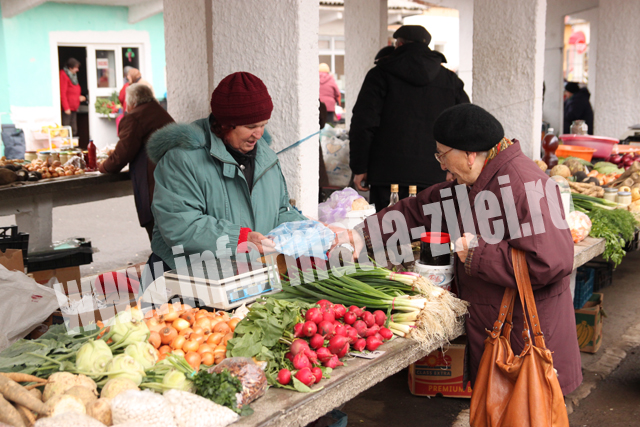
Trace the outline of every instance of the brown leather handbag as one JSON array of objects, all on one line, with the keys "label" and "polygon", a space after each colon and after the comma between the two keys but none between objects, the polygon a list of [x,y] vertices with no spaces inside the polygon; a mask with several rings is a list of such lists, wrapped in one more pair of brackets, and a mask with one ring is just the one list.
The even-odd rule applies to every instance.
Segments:
[{"label": "brown leather handbag", "polygon": [[[569,427],[568,417],[561,388],[554,369],[551,352],[546,347],[537,312],[524,251],[512,248],[512,259],[518,289],[506,288],[497,320],[485,341],[485,348],[480,363],[471,399],[470,416],[470,427]],[[524,347],[521,355],[514,355],[510,343],[510,335],[513,327],[512,316],[516,294],[519,294],[524,313],[524,327],[523,331]],[[533,333],[535,343],[532,343],[530,331]],[[532,325],[530,330],[527,314]]]}]

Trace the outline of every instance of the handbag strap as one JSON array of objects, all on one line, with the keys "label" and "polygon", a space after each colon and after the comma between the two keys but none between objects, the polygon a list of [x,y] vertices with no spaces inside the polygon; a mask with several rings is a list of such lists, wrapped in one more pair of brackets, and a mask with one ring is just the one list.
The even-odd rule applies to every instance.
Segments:
[{"label": "handbag strap", "polygon": [[532,324],[531,325],[536,347],[542,348],[546,348],[543,333],[541,329],[532,288],[527,264],[525,254],[522,250],[511,248],[514,273],[523,309],[524,326],[523,335],[525,342],[525,351],[531,345],[529,337],[529,325],[527,319],[528,314]]},{"label": "handbag strap", "polygon": [[[495,322],[492,330],[488,331],[493,339],[495,339],[501,334],[509,339],[512,328],[512,324],[511,320],[516,291],[511,288],[506,288],[500,307],[498,319]],[[504,324],[508,325],[503,329]]]}]

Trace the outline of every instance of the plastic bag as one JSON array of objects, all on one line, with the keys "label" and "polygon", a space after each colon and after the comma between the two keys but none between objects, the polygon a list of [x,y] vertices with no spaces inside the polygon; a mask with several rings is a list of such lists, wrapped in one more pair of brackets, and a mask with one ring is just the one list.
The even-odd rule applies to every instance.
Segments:
[{"label": "plastic bag", "polygon": [[305,221],[299,221],[283,223],[268,233],[267,237],[274,241],[276,250],[285,255],[291,256],[297,259],[303,256],[322,258],[326,260],[326,252],[330,249],[335,237],[335,233],[321,223],[313,220],[307,220]]},{"label": "plastic bag", "polygon": [[334,192],[327,201],[319,204],[318,209],[319,220],[326,223],[330,223],[339,222],[343,220],[348,212],[351,211],[352,203],[357,199],[362,197],[357,191],[352,188],[348,187],[342,190]]},{"label": "plastic bag", "polygon": [[234,357],[225,359],[217,365],[209,369],[209,372],[220,373],[227,369],[230,374],[237,378],[241,381],[243,388],[241,395],[237,400],[239,408],[252,402],[260,397],[266,392],[268,385],[267,379],[264,371],[249,358],[239,357]]},{"label": "plastic bag", "polygon": [[14,342],[23,337],[49,317],[58,307],[58,301],[54,290],[41,285],[21,272],[8,270],[0,264],[0,287],[3,297],[0,301],[0,352]]},{"label": "plastic bag", "polygon": [[567,222],[570,228],[571,233],[574,243],[578,243],[585,239],[589,234],[592,227],[592,223],[590,219],[587,215],[582,212],[578,211],[572,211],[567,217]]},{"label": "plastic bag", "polygon": [[321,145],[326,169],[329,181],[329,185],[339,187],[347,187],[351,178],[351,170],[349,166],[349,144],[348,133],[343,129],[336,129],[327,124],[321,131]]}]

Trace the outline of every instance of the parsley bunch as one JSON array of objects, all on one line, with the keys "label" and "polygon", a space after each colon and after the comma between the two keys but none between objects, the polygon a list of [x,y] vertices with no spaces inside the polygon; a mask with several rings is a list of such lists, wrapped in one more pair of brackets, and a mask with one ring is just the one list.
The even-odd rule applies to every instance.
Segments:
[{"label": "parsley bunch", "polygon": [[636,221],[633,215],[629,211],[621,209],[615,209],[611,210],[594,207],[588,214],[592,222],[592,227],[589,234],[593,237],[606,239],[605,250],[602,257],[607,261],[611,260],[614,264],[614,268],[618,266],[625,255],[624,244],[633,238],[635,231]]},{"label": "parsley bunch", "polygon": [[241,415],[250,415],[252,411],[247,405],[241,409],[238,408],[236,394],[242,392],[242,384],[240,380],[232,375],[226,370],[219,373],[210,373],[206,370],[200,370],[197,375],[193,378],[193,382],[196,388],[196,394],[212,401],[220,405],[225,406],[231,409],[235,412]]}]

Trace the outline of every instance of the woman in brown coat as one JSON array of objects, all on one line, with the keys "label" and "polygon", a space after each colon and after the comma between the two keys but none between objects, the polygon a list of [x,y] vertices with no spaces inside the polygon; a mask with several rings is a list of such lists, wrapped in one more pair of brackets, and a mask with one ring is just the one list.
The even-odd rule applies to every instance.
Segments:
[{"label": "woman in brown coat", "polygon": [[[548,348],[553,352],[553,360],[564,395],[576,389],[582,380],[581,365],[569,279],[573,267],[574,245],[562,211],[559,192],[554,182],[530,159],[524,155],[518,141],[505,139],[502,126],[491,114],[473,104],[462,104],[444,111],[435,123],[434,134],[437,144],[436,157],[443,169],[452,174],[454,180],[429,187],[414,198],[408,198],[368,219],[364,229],[364,243],[354,232],[356,252],[366,244],[371,251],[380,250],[391,236],[403,225],[384,215],[391,211],[403,213],[409,235],[415,240],[425,231],[446,231],[452,235],[452,241],[456,241],[455,276],[458,296],[470,303],[466,324],[470,352],[468,362],[470,378],[473,385],[484,348],[484,341],[498,316],[498,309],[506,287],[516,287],[510,251],[515,248],[525,251],[540,320]],[[523,349],[522,330],[523,326],[522,309],[518,298],[513,314],[514,328],[510,339],[516,355]]]}]

